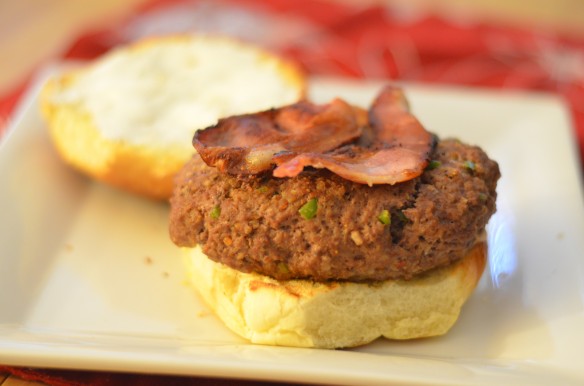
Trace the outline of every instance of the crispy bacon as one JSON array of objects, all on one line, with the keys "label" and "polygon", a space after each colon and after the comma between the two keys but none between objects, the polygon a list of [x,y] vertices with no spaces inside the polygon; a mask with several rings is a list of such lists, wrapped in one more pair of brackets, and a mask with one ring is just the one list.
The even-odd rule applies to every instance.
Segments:
[{"label": "crispy bacon", "polygon": [[218,124],[194,134],[193,144],[204,161],[210,166],[217,167],[220,171],[235,174],[255,174],[268,170],[277,165],[273,172],[274,177],[294,177],[301,173],[305,167],[324,168],[348,180],[364,184],[393,184],[411,179],[420,175],[427,165],[429,155],[436,140],[410,112],[406,98],[399,88],[389,86],[384,88],[374,101],[368,112],[350,105],[338,98],[327,105],[317,105],[304,101],[288,106],[259,113],[231,117],[220,120]]},{"label": "crispy bacon", "polygon": [[304,101],[291,105],[258,113],[228,117],[219,121],[217,125],[197,132],[193,139],[193,145],[204,161],[210,166],[217,167],[220,171],[235,174],[256,174],[272,168],[274,155],[283,152],[298,154],[309,152],[324,152],[332,150],[359,137],[365,122],[363,111],[355,108],[339,98],[326,105],[317,105]]},{"label": "crispy bacon", "polygon": [[299,174],[307,166],[318,168],[325,168],[350,181],[371,185],[378,184],[393,184],[409,180],[419,176],[427,164],[424,159],[421,163],[419,154],[405,147],[396,147],[377,150],[373,150],[360,147],[356,147],[350,154],[338,153],[303,153],[279,165],[273,172],[274,177],[293,177]]},{"label": "crispy bacon", "polygon": [[388,85],[379,95],[373,103],[369,111],[369,122],[371,131],[367,146],[348,146],[329,153],[322,153],[314,152],[299,154],[295,156],[276,157],[277,168],[273,172],[274,177],[293,177],[297,175],[307,166],[315,168],[325,168],[350,181],[371,185],[376,184],[394,184],[412,179],[422,174],[428,162],[428,157],[433,147],[435,140],[432,134],[426,131],[416,118],[410,113],[408,104],[402,90]]}]

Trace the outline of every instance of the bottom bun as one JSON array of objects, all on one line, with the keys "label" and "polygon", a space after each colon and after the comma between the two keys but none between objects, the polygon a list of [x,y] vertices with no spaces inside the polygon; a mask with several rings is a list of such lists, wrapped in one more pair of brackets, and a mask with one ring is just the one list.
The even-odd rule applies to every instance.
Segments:
[{"label": "bottom bun", "polygon": [[484,270],[486,259],[486,242],[478,242],[462,260],[448,267],[438,269],[413,280],[391,280],[375,283],[330,282],[320,283],[304,280],[278,281],[262,275],[243,273],[211,260],[202,252],[200,247],[184,249],[190,282],[222,321],[234,332],[256,344],[324,348],[340,348],[364,345],[382,336],[391,339],[409,339],[435,336],[445,334],[457,320],[462,306],[473,291]]}]

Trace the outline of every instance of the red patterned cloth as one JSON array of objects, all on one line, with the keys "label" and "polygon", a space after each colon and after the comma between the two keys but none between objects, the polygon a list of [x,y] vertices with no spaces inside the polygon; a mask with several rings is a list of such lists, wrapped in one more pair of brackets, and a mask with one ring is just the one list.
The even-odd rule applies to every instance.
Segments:
[{"label": "red patterned cloth", "polygon": [[26,381],[39,382],[52,386],[157,386],[161,385],[166,386],[272,386],[291,386],[296,385],[289,383],[261,382],[249,380],[235,380],[211,378],[159,375],[103,372],[68,370],[40,369],[24,367],[20,367],[4,366],[0,365],[0,374],[7,373]]},{"label": "red patterned cloth", "polygon": [[[357,78],[379,78],[450,85],[458,85],[555,93],[562,97],[570,108],[575,126],[574,137],[584,155],[584,38],[556,34],[552,31],[514,28],[468,20],[441,18],[389,7],[348,5],[322,0],[232,0],[153,0],[141,7],[124,23],[80,36],[58,59],[91,60],[115,46],[147,36],[194,31],[232,35],[265,47],[295,60],[310,74],[342,76]],[[99,385],[196,384],[227,384],[208,379],[171,377],[158,378],[150,376],[88,372],[43,370],[0,366],[0,371],[7,371],[23,378],[58,385],[95,384]],[[27,86],[26,82],[7,95],[0,96],[0,135],[3,120],[7,122]]]}]

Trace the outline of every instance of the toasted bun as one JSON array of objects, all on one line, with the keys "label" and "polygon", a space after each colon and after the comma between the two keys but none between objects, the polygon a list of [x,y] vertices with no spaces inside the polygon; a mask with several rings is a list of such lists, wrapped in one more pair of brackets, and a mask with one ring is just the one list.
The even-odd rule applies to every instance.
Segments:
[{"label": "toasted bun", "polygon": [[171,194],[173,176],[194,153],[191,143],[195,130],[215,124],[220,117],[259,111],[295,102],[304,96],[306,84],[304,76],[296,67],[280,58],[256,47],[226,38],[187,35],[158,38],[151,38],[114,50],[88,66],[51,79],[41,92],[41,108],[58,151],[68,163],[92,177],[139,194],[159,199],[167,199]]},{"label": "toasted bun", "polygon": [[391,339],[410,339],[441,335],[447,332],[458,318],[461,308],[476,286],[484,270],[486,259],[486,244],[480,240],[462,260],[449,267],[439,269],[413,280],[391,280],[373,284],[344,282],[320,283],[303,280],[280,282],[262,275],[243,273],[211,260],[204,255],[199,247],[184,249],[189,280],[205,301],[231,330],[254,343],[261,344],[304,347],[331,348],[353,347],[368,343],[382,336]]}]

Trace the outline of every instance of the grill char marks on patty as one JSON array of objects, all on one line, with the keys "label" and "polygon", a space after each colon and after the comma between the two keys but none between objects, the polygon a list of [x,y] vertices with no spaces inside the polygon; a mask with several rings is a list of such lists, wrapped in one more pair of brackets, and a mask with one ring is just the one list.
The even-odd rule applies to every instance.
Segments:
[{"label": "grill char marks on patty", "polygon": [[[496,184],[500,174],[497,163],[489,159],[480,148],[463,144],[456,140],[443,140],[438,142],[430,156],[429,166],[419,177],[398,184],[369,186],[348,181],[324,169],[308,170],[293,178],[273,178],[269,173],[243,176],[223,174],[208,166],[196,155],[179,173],[171,202],[170,233],[172,241],[182,247],[193,247],[199,243],[208,258],[244,272],[255,272],[278,279],[309,279],[317,281],[341,280],[366,282],[393,279],[409,279],[435,268],[446,266],[462,258],[481,235],[491,215],[495,212]],[[299,210],[310,201],[313,217]]]}]

